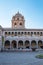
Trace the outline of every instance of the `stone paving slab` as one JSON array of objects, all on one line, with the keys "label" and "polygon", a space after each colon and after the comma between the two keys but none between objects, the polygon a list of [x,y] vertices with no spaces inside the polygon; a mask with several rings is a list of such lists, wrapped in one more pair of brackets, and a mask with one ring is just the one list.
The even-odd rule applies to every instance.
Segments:
[{"label": "stone paving slab", "polygon": [[[8,52],[10,53],[6,52],[2,52],[1,54],[0,52],[0,65],[43,65],[43,59],[41,59],[35,58],[36,55],[41,53],[39,52],[10,52],[12,53]],[[42,53],[43,53],[43,52],[42,51]]]}]

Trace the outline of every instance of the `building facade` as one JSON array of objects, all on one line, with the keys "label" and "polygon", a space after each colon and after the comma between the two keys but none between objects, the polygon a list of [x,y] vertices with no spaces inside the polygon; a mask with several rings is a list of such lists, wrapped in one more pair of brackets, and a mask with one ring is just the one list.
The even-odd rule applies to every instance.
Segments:
[{"label": "building facade", "polygon": [[2,47],[3,50],[6,49],[4,50],[8,49],[9,51],[9,49],[13,50],[18,49],[30,49],[34,48],[39,49],[43,49],[43,29],[26,29],[25,26],[25,21],[24,16],[23,16],[18,12],[12,17],[11,24],[12,22],[12,27],[10,28],[2,28],[4,27],[0,26],[0,51]]}]

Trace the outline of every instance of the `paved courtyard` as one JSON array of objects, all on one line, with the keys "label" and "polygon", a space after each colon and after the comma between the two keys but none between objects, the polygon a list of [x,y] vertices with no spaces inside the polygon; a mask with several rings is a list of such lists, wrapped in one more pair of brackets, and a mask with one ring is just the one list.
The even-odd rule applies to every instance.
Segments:
[{"label": "paved courtyard", "polygon": [[0,51],[0,65],[43,65],[43,59],[39,59],[35,58],[36,55],[40,53],[43,53],[43,52],[3,52],[1,53]]}]

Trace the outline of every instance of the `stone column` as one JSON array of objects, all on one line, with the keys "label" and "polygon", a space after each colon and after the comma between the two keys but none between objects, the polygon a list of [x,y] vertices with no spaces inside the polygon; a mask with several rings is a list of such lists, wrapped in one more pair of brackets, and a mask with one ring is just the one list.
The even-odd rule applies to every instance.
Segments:
[{"label": "stone column", "polygon": [[4,38],[4,42],[1,43],[3,43],[2,46],[2,47],[4,51],[5,40],[5,36]]},{"label": "stone column", "polygon": [[4,46],[5,42],[4,42],[2,47],[4,51]]},{"label": "stone column", "polygon": [[30,42],[30,50],[31,48],[31,40]]},{"label": "stone column", "polygon": [[23,40],[23,49],[25,49],[25,42]]},{"label": "stone column", "polygon": [[37,44],[37,50],[38,48],[38,41],[36,42]]},{"label": "stone column", "polygon": [[10,42],[10,50],[11,48],[11,40]]},{"label": "stone column", "polygon": [[18,40],[17,42],[17,50],[18,48]]}]

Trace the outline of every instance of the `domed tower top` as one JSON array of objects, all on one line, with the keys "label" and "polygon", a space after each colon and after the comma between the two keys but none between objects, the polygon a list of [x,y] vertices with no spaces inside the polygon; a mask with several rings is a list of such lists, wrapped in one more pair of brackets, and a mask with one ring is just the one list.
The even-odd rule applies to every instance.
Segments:
[{"label": "domed tower top", "polygon": [[12,28],[23,28],[21,29],[25,28],[25,23],[24,16],[22,16],[22,13],[21,15],[18,11],[12,18]]},{"label": "domed tower top", "polygon": [[15,15],[15,17],[22,17],[22,16],[19,12],[19,10]]}]

